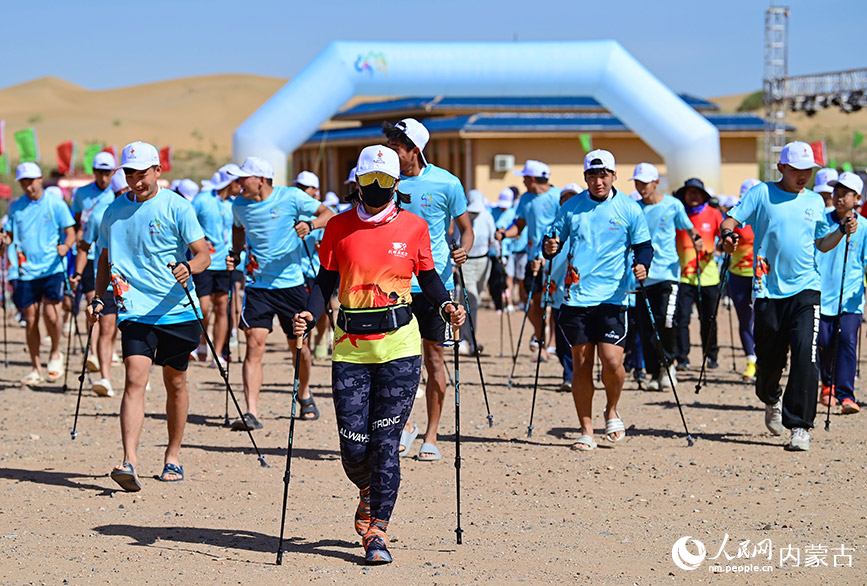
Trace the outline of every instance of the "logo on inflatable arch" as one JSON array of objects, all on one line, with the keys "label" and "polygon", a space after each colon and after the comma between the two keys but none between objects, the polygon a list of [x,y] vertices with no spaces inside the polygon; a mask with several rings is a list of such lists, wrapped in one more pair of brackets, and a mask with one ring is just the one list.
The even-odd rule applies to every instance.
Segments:
[{"label": "logo on inflatable arch", "polygon": [[[691,536],[685,536],[677,540],[672,547],[672,558],[675,564],[680,568],[684,570],[696,570],[704,560],[707,554],[705,546],[701,541],[691,538]],[[690,553],[687,549],[687,542],[691,541],[696,544],[698,550],[697,554]]]},{"label": "logo on inflatable arch", "polygon": [[365,55],[359,54],[354,65],[355,69],[360,73],[367,73],[371,78],[376,70],[386,75],[387,75],[387,64],[385,56],[383,53],[370,51]]}]

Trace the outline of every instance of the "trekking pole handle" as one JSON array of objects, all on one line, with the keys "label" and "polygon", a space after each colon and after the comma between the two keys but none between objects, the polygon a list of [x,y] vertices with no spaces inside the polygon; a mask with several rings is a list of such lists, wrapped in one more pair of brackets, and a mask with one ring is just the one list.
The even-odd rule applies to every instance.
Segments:
[{"label": "trekking pole handle", "polygon": [[[187,270],[189,274],[189,277],[192,277],[191,269],[187,261],[181,261],[174,263],[168,263],[167,267],[172,271],[179,265],[184,265]],[[182,285],[183,289],[187,289],[187,285],[186,281]]]}]

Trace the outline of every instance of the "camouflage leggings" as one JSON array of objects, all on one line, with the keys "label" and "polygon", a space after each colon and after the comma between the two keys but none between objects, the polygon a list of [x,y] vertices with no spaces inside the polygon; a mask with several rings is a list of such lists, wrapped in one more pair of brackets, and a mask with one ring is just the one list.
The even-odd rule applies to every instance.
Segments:
[{"label": "camouflage leggings", "polygon": [[361,364],[342,362],[332,362],[333,399],[335,406],[343,468],[348,478],[360,489],[370,486],[371,517],[388,522],[399,492],[400,476],[399,445],[401,432],[410,413],[420,378],[421,356],[414,356],[376,364]]}]

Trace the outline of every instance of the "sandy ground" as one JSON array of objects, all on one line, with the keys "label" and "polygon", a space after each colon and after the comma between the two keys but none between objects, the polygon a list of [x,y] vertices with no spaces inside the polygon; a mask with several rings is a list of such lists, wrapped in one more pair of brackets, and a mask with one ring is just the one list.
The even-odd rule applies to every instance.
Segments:
[{"label": "sandy ground", "polygon": [[[191,407],[182,457],[187,476],[183,483],[163,484],[152,478],[160,472],[165,441],[162,384],[155,371],[141,444],[139,471],[145,489],[135,494],[119,492],[107,474],[121,456],[118,422],[119,398],[83,396],[78,440],[70,441],[76,389],[62,395],[60,385],[25,390],[15,382],[26,373],[22,328],[9,327],[9,368],[1,368],[4,415],[0,430],[0,581],[5,584],[290,584],[313,583],[395,584],[548,583],[626,584],[697,583],[785,584],[864,584],[867,564],[867,526],[864,507],[866,455],[862,416],[831,416],[831,432],[825,432],[819,415],[810,453],[788,453],[763,427],[763,413],[751,390],[732,370],[731,350],[721,350],[721,365],[698,396],[693,393],[697,372],[682,375],[680,395],[696,445],[688,447],[671,393],[640,391],[628,381],[619,410],[630,432],[618,445],[603,441],[593,453],[577,453],[568,449],[579,433],[571,395],[556,392],[561,372],[555,363],[542,364],[532,439],[526,439],[535,366],[522,348],[513,389],[506,386],[511,359],[499,357],[499,319],[491,310],[482,310],[479,336],[488,347],[482,360],[495,426],[489,429],[476,366],[468,360],[461,363],[463,545],[456,545],[453,394],[450,388],[440,437],[445,459],[435,464],[403,459],[403,485],[389,532],[395,564],[371,569],[361,565],[362,548],[351,524],[357,493],[343,475],[329,390],[329,362],[316,364],[312,380],[323,418],[296,424],[284,565],[276,566],[292,375],[286,344],[276,332],[269,339],[263,400],[264,429],[254,435],[271,468],[260,468],[246,436],[223,428],[224,392],[216,370],[197,364],[190,368]],[[702,541],[710,557],[716,556],[727,534],[730,565],[771,565],[773,570],[734,577],[713,574],[708,567],[726,559],[704,560],[695,571],[679,569],[672,561],[672,545],[683,536]],[[772,560],[737,557],[738,542],[748,540],[751,557],[754,544],[770,539]],[[800,568],[780,565],[781,549],[800,552]],[[596,395],[597,431],[601,436],[603,397]],[[811,550],[825,566],[803,567]],[[230,372],[236,393],[241,396],[240,369]],[[723,319],[721,341],[729,344],[728,322]],[[121,386],[121,368],[113,368],[114,385]],[[699,348],[693,347],[692,364],[700,363]],[[516,338],[520,320],[512,316]]]}]

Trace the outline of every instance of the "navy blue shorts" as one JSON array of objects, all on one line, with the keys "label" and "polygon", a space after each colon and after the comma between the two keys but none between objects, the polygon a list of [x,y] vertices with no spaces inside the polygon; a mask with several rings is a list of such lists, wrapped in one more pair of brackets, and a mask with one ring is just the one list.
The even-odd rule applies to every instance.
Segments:
[{"label": "navy blue shorts", "polygon": [[437,308],[432,306],[423,293],[412,293],[411,309],[416,318],[422,339],[434,342],[441,342],[451,337],[451,330],[443,320]]},{"label": "navy blue shorts", "polygon": [[265,328],[270,332],[273,328],[273,321],[275,314],[286,336],[294,340],[293,325],[292,320],[295,314],[305,310],[308,296],[305,286],[301,285],[295,287],[279,289],[246,288],[241,317],[241,325],[245,328]]},{"label": "navy blue shorts", "polygon": [[20,309],[25,308],[44,299],[50,301],[61,301],[64,293],[65,277],[63,273],[55,273],[55,274],[31,280],[17,279],[13,293],[13,300],[16,306]]},{"label": "navy blue shorts", "polygon": [[216,292],[228,293],[231,289],[232,283],[231,273],[227,270],[206,270],[201,273],[192,275],[194,281],[197,297],[202,297],[209,296]]},{"label": "navy blue shorts", "polygon": [[107,291],[104,298],[102,299],[103,303],[103,308],[102,315],[116,315],[118,311],[117,310],[117,304],[114,295],[113,291]]},{"label": "navy blue shorts", "polygon": [[197,321],[184,322],[173,324],[157,325],[127,320],[120,323],[118,327],[121,332],[121,338],[123,358],[140,355],[149,357],[155,365],[168,366],[179,371],[187,371],[191,352],[197,349],[200,340],[201,330]]},{"label": "navy blue shorts", "polygon": [[89,293],[95,291],[95,285],[94,260],[88,260],[81,274],[81,280],[80,285],[82,293]]}]

